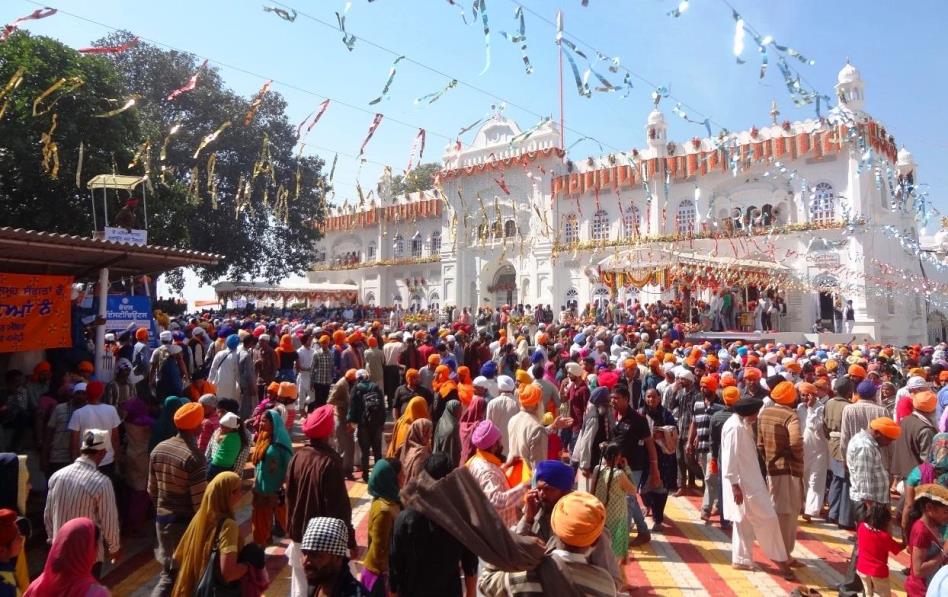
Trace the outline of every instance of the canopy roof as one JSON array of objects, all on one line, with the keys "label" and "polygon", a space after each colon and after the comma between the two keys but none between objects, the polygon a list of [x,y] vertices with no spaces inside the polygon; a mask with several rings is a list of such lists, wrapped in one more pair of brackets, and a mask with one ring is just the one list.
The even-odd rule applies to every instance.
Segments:
[{"label": "canopy roof", "polygon": [[225,281],[214,285],[215,292],[219,295],[226,294],[238,294],[244,292],[258,293],[287,294],[294,295],[312,292],[345,292],[358,290],[358,286],[354,284],[338,284],[332,283],[310,284],[290,287],[276,286],[263,282],[237,282]]},{"label": "canopy roof", "polygon": [[783,264],[773,261],[766,261],[751,259],[720,256],[660,248],[639,249],[625,251],[611,255],[600,261],[598,265],[601,270],[621,270],[645,268],[659,268],[680,265],[702,265],[739,270],[765,270],[777,273],[784,273],[789,272],[790,268]]},{"label": "canopy roof", "polygon": [[6,227],[0,229],[0,270],[6,273],[19,273],[73,276],[78,281],[97,278],[99,268],[109,267],[111,277],[154,275],[179,267],[216,265],[223,257],[215,254],[158,246],[139,246],[85,237]]},{"label": "canopy roof", "polygon": [[92,189],[112,188],[126,190],[130,191],[147,180],[147,176],[135,176],[121,175],[101,174],[90,179],[87,184],[87,188]]}]

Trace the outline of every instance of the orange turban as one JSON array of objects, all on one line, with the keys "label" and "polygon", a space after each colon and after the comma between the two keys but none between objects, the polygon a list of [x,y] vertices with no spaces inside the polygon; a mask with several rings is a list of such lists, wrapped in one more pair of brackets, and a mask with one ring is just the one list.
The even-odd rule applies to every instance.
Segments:
[{"label": "orange turban", "polygon": [[623,361],[623,368],[626,369],[633,369],[637,366],[637,362],[636,360],[631,358],[628,358]]},{"label": "orange turban", "polygon": [[439,354],[432,354],[428,357],[427,361],[429,365],[439,366],[441,362],[441,358]]},{"label": "orange turban", "polygon": [[376,348],[378,345],[378,340],[373,336],[369,336],[367,343],[370,348]]},{"label": "orange turban", "polygon": [[635,361],[639,364],[646,364],[647,360],[645,355],[642,353],[640,353],[635,356]]},{"label": "orange turban", "polygon": [[531,383],[526,385],[525,385],[520,389],[519,398],[521,406],[527,408],[531,408],[537,405],[540,401],[542,392],[540,387]]},{"label": "orange turban", "polygon": [[676,362],[676,358],[674,354],[670,353],[664,355],[664,359],[663,357],[664,362],[672,362],[672,363]]},{"label": "orange turban", "polygon": [[866,370],[861,366],[857,364],[852,364],[848,369],[848,375],[853,378],[864,379],[867,375]]},{"label": "orange turban", "polygon": [[829,359],[831,360],[827,360],[825,365],[828,372],[833,372],[837,371],[838,367],[838,362],[833,359]]},{"label": "orange turban", "polygon": [[34,366],[33,373],[34,375],[38,375],[42,373],[51,373],[51,364],[47,361],[41,361]]},{"label": "orange turban", "polygon": [[537,340],[538,345],[544,345],[548,343],[549,342],[549,338],[547,334],[546,333],[542,333],[538,335]]},{"label": "orange turban", "polygon": [[796,373],[800,373],[802,369],[801,364],[797,361],[793,361],[786,364],[784,368],[791,372]]},{"label": "orange turban", "polygon": [[877,431],[886,437],[892,440],[898,439],[901,433],[901,429],[898,423],[888,417],[880,417],[871,421],[869,427],[873,430]]},{"label": "orange turban", "polygon": [[320,345],[325,346],[323,347],[328,346],[330,342],[330,338],[326,335],[322,335],[319,339],[318,341]]},{"label": "orange turban", "polygon": [[143,342],[147,341],[149,336],[149,332],[147,328],[142,327],[137,329],[135,333],[136,340]]},{"label": "orange turban", "polygon": [[554,533],[567,545],[581,548],[590,547],[599,537],[603,529],[606,515],[604,505],[593,495],[586,492],[575,491],[564,496],[555,504],[551,517],[551,527]]},{"label": "orange turban", "polygon": [[345,376],[344,374],[345,379],[351,383],[355,383],[357,375],[357,370],[353,368],[346,371]]},{"label": "orange turban", "polygon": [[912,395],[912,404],[914,409],[923,413],[931,413],[935,412],[937,404],[937,398],[934,392],[926,390],[924,391],[918,392]]},{"label": "orange turban", "polygon": [[268,385],[266,389],[267,393],[278,394],[280,387],[280,382],[273,381]]},{"label": "orange turban", "polygon": [[827,393],[827,394],[831,393],[831,388],[828,380],[824,378],[820,378],[815,381],[813,385],[819,390]]},{"label": "orange turban", "polygon": [[744,370],[743,378],[747,381],[752,382],[760,381],[761,377],[761,371],[756,368],[748,368]]},{"label": "orange turban", "polygon": [[700,383],[700,387],[708,389],[712,393],[716,392],[718,387],[718,381],[716,377],[706,375],[701,378]]},{"label": "orange turban", "polygon": [[777,384],[771,391],[771,398],[778,404],[786,406],[792,406],[797,398],[797,393],[792,383],[788,381],[784,381]]},{"label": "orange turban", "polygon": [[733,386],[729,386],[724,388],[722,395],[723,395],[723,400],[726,405],[731,406],[739,400],[740,396],[740,392],[737,387]]},{"label": "orange turban", "polygon": [[335,345],[340,346],[345,343],[346,339],[346,335],[344,331],[340,330],[335,330],[337,331],[333,332],[332,339]]},{"label": "orange turban", "polygon": [[77,368],[79,372],[90,374],[94,372],[94,367],[92,363],[88,361],[83,361],[78,364]]},{"label": "orange turban", "polygon": [[928,377],[924,369],[920,367],[916,367],[909,370],[909,376],[916,376],[924,378]]},{"label": "orange turban", "polygon": [[805,381],[800,381],[796,386],[797,392],[802,395],[803,394],[814,395],[818,393],[817,387],[813,384]]},{"label": "orange turban", "polygon": [[720,385],[725,388],[730,387],[736,387],[737,382],[733,375],[729,375],[727,376],[722,376],[720,381]]},{"label": "orange turban", "polygon": [[284,381],[286,382],[280,382],[278,392],[278,397],[287,399],[291,400],[295,400],[298,395],[296,383]]},{"label": "orange turban", "polygon": [[747,366],[751,366],[758,365],[760,361],[759,357],[755,354],[752,354],[747,357],[746,362]]},{"label": "orange turban", "polygon": [[204,418],[204,408],[200,403],[194,402],[189,402],[177,409],[174,415],[174,424],[179,430],[186,431],[194,430],[201,426]]},{"label": "orange turban", "polygon": [[405,376],[406,381],[410,383],[416,383],[419,381],[420,377],[418,370],[411,368],[406,371]]}]

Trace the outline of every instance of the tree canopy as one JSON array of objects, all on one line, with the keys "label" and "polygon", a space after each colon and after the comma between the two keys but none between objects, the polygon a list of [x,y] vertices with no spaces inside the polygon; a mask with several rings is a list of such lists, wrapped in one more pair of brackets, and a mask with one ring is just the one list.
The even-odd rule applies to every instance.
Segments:
[{"label": "tree canopy", "polygon": [[406,176],[397,175],[393,178],[392,185],[392,192],[394,196],[404,195],[406,193],[429,190],[434,187],[434,179],[436,175],[441,169],[441,165],[437,163],[423,163],[411,170]]},{"label": "tree canopy", "polygon": [[[215,69],[199,65],[192,56],[142,43],[121,53],[101,56],[85,56],[54,40],[18,31],[0,46],[0,92],[22,67],[23,81],[5,97],[0,96],[0,139],[0,224],[88,236],[93,227],[88,179],[100,173],[148,174],[149,243],[217,253],[225,256],[220,266],[198,270],[205,283],[220,277],[277,279],[305,272],[312,262],[319,233],[315,225],[324,217],[327,187],[321,159],[295,154],[296,132],[284,113],[287,104],[279,93],[267,91],[248,124],[244,124],[252,102],[226,87]],[[132,40],[131,34],[117,33],[98,41],[96,45],[117,46]],[[39,102],[40,115],[34,116],[33,101],[63,77],[68,81]],[[183,86],[197,72],[195,88],[169,101],[170,92]],[[136,105],[112,117],[96,117],[123,106],[132,97]],[[219,134],[199,150],[200,146],[219,130]],[[58,173],[52,169],[58,156]]]}]

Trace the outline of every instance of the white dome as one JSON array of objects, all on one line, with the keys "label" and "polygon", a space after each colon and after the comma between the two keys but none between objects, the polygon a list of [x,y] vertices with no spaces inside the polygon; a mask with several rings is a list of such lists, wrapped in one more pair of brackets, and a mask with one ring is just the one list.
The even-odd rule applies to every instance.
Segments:
[{"label": "white dome", "polygon": [[843,68],[838,72],[837,80],[839,84],[847,84],[861,81],[861,76],[859,71],[852,64],[847,61]]},{"label": "white dome", "polygon": [[914,161],[913,154],[904,147],[901,147],[897,154],[897,165],[913,165]]},{"label": "white dome", "polygon": [[664,117],[661,111],[656,108],[649,114],[648,119],[648,125],[664,125],[665,121]]}]

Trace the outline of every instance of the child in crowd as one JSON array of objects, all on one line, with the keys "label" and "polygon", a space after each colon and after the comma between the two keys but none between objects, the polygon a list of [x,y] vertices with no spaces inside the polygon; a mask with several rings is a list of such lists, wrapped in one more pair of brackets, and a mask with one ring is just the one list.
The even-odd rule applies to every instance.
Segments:
[{"label": "child in crowd", "polygon": [[218,473],[233,470],[239,453],[246,445],[246,440],[240,419],[236,414],[228,412],[220,418],[220,432],[216,440],[218,444],[207,470],[207,481],[212,480]]},{"label": "child in crowd", "polygon": [[20,532],[17,523],[17,514],[13,510],[4,509],[0,511],[0,597],[15,597],[21,593],[18,587],[15,571],[18,557],[22,550],[25,541],[24,537]]},{"label": "child in crowd", "polygon": [[888,597],[891,593],[889,578],[888,556],[897,554],[905,547],[893,539],[889,531],[891,519],[891,512],[888,504],[874,503],[869,510],[865,520],[859,524],[857,531],[858,552],[856,566],[857,573],[862,582],[866,597]]},{"label": "child in crowd", "polygon": [[628,513],[625,496],[636,496],[636,488],[625,472],[626,462],[617,443],[609,443],[604,450],[601,463],[594,469],[592,486],[596,496],[606,508],[606,528],[611,532],[613,552],[618,561],[623,582],[626,586],[623,590],[627,590],[627,580],[624,571],[624,565],[627,561],[629,528]]},{"label": "child in crowd", "polygon": [[910,520],[910,533],[907,546],[910,550],[911,560],[911,570],[905,582],[905,587],[908,597],[925,597],[929,580],[948,561],[943,544],[944,528],[948,521],[948,489],[938,484],[927,484],[918,486]]},{"label": "child in crowd", "polygon": [[285,406],[286,412],[286,428],[291,437],[296,416],[296,403],[298,395],[297,387],[294,382],[284,381],[279,384],[279,388],[277,394],[277,402]]},{"label": "child in crowd", "polygon": [[215,430],[219,427],[220,419],[220,415],[217,397],[213,394],[205,394],[197,400],[204,407],[204,419],[201,426],[201,431],[197,442],[199,450],[204,451],[207,447]]}]

